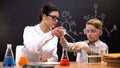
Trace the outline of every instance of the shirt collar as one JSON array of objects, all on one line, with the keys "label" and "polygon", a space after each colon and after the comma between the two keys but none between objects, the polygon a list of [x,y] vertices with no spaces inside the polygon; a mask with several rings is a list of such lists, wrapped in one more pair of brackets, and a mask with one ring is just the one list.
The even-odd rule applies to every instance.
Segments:
[{"label": "shirt collar", "polygon": [[36,25],[35,25],[34,29],[38,34],[42,33],[40,32],[41,30],[40,25],[38,24]]},{"label": "shirt collar", "polygon": [[92,44],[88,41],[88,45],[91,46],[96,46],[97,47],[100,41],[99,39],[98,41],[97,41]]}]

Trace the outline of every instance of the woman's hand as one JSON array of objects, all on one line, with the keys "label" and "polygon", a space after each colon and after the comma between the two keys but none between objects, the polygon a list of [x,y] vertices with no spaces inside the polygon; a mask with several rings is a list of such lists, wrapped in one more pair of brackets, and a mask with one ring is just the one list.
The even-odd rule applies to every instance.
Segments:
[{"label": "woman's hand", "polygon": [[47,62],[48,60],[47,61],[47,56],[46,55],[42,55],[40,58],[40,61],[43,62]]},{"label": "woman's hand", "polygon": [[54,35],[60,38],[60,37],[64,36],[65,30],[66,32],[65,28],[61,27],[58,27],[54,28],[52,31],[51,29],[51,33],[54,37]]}]

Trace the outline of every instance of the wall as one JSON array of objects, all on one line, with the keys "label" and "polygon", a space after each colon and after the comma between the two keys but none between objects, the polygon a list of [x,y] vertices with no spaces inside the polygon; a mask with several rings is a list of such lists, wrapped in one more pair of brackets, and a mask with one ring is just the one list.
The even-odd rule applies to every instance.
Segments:
[{"label": "wall", "polygon": [[[108,44],[110,53],[116,52],[120,52],[120,42],[119,44],[120,32],[119,27],[120,27],[119,23],[120,9],[119,5],[120,1],[118,0],[0,0],[0,61],[3,61],[3,58],[6,50],[6,46],[9,42],[10,43],[13,45],[12,47],[14,55],[15,55],[15,50],[17,45],[23,44],[23,30],[25,26],[30,25],[34,25],[38,23],[39,23],[39,18],[38,18],[41,6],[45,3],[50,2],[56,5],[60,8],[61,12],[60,17],[61,20],[59,21],[58,26],[64,26],[67,30],[68,33],[74,37],[76,41],[85,40],[86,38],[86,37],[83,32],[84,27],[87,20],[94,17],[99,18],[103,23],[104,29],[104,33],[101,37],[100,39],[106,43]],[[73,53],[69,53],[69,56],[71,61],[75,61],[75,56],[73,56]],[[58,44],[58,55],[61,56],[61,47],[59,43]],[[68,41],[72,42],[70,39]],[[59,59],[60,61],[60,56]]]}]

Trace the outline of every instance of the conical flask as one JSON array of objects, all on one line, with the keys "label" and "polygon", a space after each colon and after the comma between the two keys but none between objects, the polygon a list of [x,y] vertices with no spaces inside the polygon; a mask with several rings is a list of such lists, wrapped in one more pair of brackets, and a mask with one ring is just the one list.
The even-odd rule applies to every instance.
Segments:
[{"label": "conical flask", "polygon": [[11,50],[12,45],[11,44],[7,44],[7,47],[6,52],[4,57],[3,66],[6,67],[14,67],[15,65],[14,57],[12,49]]},{"label": "conical flask", "polygon": [[67,48],[63,48],[62,56],[60,61],[60,65],[63,66],[69,66],[70,64],[69,58],[67,52]]},{"label": "conical flask", "polygon": [[26,51],[25,47],[23,48],[22,48],[21,52],[22,54],[19,59],[18,65],[19,64],[20,65],[24,65],[28,64],[28,59],[26,55]]}]

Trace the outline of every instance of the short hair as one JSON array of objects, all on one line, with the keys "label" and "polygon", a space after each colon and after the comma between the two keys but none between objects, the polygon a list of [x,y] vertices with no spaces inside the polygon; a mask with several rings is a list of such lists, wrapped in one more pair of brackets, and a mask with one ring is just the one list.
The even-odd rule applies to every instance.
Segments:
[{"label": "short hair", "polygon": [[92,25],[96,28],[102,30],[103,26],[102,28],[102,23],[99,19],[95,18],[93,18],[89,20],[85,23],[88,24]]},{"label": "short hair", "polygon": [[39,18],[41,22],[42,18],[43,13],[44,14],[48,16],[51,12],[56,11],[58,11],[60,14],[60,10],[54,5],[50,3],[45,4],[41,9]]}]

